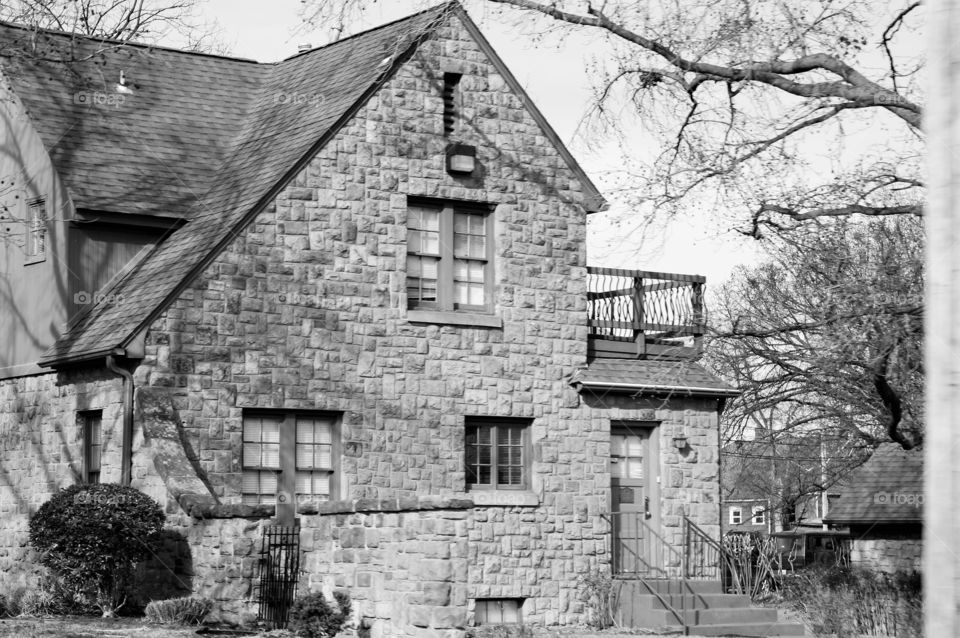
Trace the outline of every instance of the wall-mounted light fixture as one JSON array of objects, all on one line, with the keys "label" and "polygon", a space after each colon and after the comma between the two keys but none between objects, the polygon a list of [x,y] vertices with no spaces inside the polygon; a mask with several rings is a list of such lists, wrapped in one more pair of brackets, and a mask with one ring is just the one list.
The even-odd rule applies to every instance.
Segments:
[{"label": "wall-mounted light fixture", "polygon": [[446,158],[447,170],[450,173],[463,174],[469,174],[473,173],[476,167],[476,149],[474,146],[457,143],[451,143],[447,146],[446,153]]},{"label": "wall-mounted light fixture", "polygon": [[673,444],[676,449],[681,450],[687,447],[687,437],[681,433],[680,435],[674,436],[672,440]]}]

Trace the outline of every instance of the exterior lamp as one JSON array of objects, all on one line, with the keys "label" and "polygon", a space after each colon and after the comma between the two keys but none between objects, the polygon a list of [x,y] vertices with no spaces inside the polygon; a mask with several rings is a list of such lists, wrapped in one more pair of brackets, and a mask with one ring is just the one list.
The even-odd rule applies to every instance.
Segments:
[{"label": "exterior lamp", "polygon": [[447,146],[446,153],[446,158],[447,170],[449,173],[462,174],[472,174],[476,167],[476,149],[474,146],[457,143],[452,143]]}]

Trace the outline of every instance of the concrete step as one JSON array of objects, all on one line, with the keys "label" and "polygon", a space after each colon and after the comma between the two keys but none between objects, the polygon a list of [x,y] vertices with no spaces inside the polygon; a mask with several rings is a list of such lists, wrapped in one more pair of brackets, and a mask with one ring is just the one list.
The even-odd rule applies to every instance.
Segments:
[{"label": "concrete step", "polygon": [[690,634],[698,636],[727,636],[750,637],[799,636],[806,636],[804,625],[785,622],[774,622],[772,623],[748,623],[697,625],[690,628]]},{"label": "concrete step", "polygon": [[714,594],[719,594],[723,593],[721,582],[713,580],[689,580],[684,583],[683,581],[671,579],[651,579],[644,581],[655,591],[662,594],[679,594],[691,592],[705,594],[709,593]]},{"label": "concrete step", "polygon": [[693,617],[697,626],[712,625],[741,624],[776,624],[778,620],[778,612],[774,608],[748,607],[746,608],[719,608],[694,610],[685,616],[688,620]]},{"label": "concrete step", "polygon": [[666,609],[664,602],[677,609],[746,608],[751,606],[750,598],[744,595],[724,594],[692,594],[688,595],[662,594],[658,597],[650,593],[634,596],[638,607],[657,609]]}]

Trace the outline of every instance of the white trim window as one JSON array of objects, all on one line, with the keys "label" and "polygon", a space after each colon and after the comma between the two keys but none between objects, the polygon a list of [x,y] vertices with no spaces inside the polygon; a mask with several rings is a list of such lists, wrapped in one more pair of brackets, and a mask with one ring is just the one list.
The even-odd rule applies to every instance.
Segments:
[{"label": "white trim window", "polygon": [[729,510],[729,523],[732,525],[738,525],[742,524],[743,520],[743,511],[741,507],[737,506],[731,506]]},{"label": "white trim window", "polygon": [[763,505],[752,506],[752,523],[755,525],[766,525],[766,509]]}]

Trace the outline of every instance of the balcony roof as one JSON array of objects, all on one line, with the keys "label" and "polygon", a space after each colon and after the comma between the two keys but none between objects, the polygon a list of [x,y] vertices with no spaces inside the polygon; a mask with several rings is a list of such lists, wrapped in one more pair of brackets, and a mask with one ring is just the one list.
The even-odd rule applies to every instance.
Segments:
[{"label": "balcony roof", "polygon": [[570,383],[579,390],[618,392],[642,392],[648,394],[666,394],[686,396],[725,397],[739,396],[740,392],[693,361],[615,359],[611,360],[595,360],[575,373]]}]

